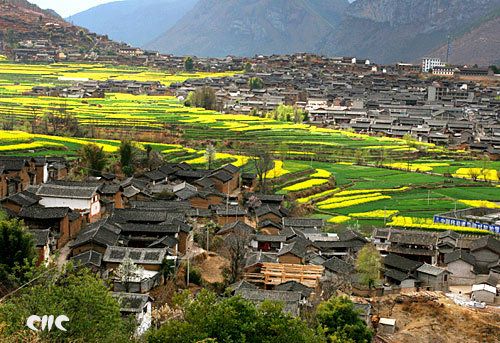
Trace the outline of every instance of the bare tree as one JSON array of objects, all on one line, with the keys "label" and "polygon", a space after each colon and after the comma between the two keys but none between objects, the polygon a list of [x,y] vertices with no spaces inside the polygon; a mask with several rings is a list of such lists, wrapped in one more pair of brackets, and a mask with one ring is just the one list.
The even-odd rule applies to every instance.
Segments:
[{"label": "bare tree", "polygon": [[273,160],[272,156],[267,147],[260,146],[260,147],[254,149],[251,155],[251,159],[253,163],[257,176],[260,190],[263,194],[267,192],[267,171],[271,169],[273,165]]},{"label": "bare tree", "polygon": [[245,258],[246,253],[252,236],[247,233],[235,230],[234,232],[230,234],[224,239],[224,243],[222,249],[222,254],[230,261],[229,267],[225,271],[226,280],[230,284],[235,282],[239,280],[243,274],[243,270]]}]

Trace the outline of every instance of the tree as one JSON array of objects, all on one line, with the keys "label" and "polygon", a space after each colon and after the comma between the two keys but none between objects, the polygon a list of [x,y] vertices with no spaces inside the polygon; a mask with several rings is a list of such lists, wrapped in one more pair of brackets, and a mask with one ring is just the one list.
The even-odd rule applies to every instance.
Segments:
[{"label": "tree", "polygon": [[210,143],[206,148],[204,156],[207,163],[207,167],[209,170],[212,169],[214,163],[216,159],[216,150],[214,146]]},{"label": "tree", "polygon": [[107,157],[104,151],[103,147],[100,147],[94,144],[87,144],[82,147],[79,152],[79,155],[84,166],[87,175],[96,176],[100,176],[107,163]]},{"label": "tree", "polygon": [[194,107],[199,107],[204,108],[208,110],[216,110],[217,101],[215,91],[210,87],[205,86],[197,89],[193,92],[190,92],[185,102],[185,106]]},{"label": "tree", "polygon": [[250,73],[252,70],[252,64],[249,62],[248,61],[245,65],[245,73]]},{"label": "tree", "polygon": [[252,160],[254,168],[256,172],[258,181],[259,188],[262,193],[267,193],[267,184],[266,186],[267,178],[267,171],[271,169],[273,165],[273,159],[267,148],[261,147],[259,148],[255,148],[252,154],[251,160]]},{"label": "tree", "polygon": [[238,296],[227,298],[219,298],[212,292],[203,289],[194,299],[185,297],[179,306],[182,314],[178,319],[170,319],[157,330],[152,331],[147,337],[147,342],[152,343],[168,342],[173,343],[216,342],[222,343],[243,342],[251,343],[292,342],[302,343],[325,342],[323,335],[308,327],[304,321],[283,312],[283,308],[281,304],[265,302],[258,306]]},{"label": "tree", "polygon": [[[0,333],[0,341],[5,342],[23,341],[64,342],[123,342],[130,341],[133,330],[131,322],[122,319],[118,302],[111,295],[103,281],[85,268],[75,269],[70,265],[61,272],[56,268],[50,269],[40,278],[10,297],[0,304],[0,322],[9,323]],[[26,318],[34,314],[39,315],[65,315],[71,320],[64,324],[66,332],[58,330],[33,332],[25,326]]]},{"label": "tree", "polygon": [[246,253],[248,249],[248,246],[251,240],[251,236],[247,233],[238,230],[226,236],[223,243],[222,253],[229,261],[229,267],[225,271],[225,277],[228,283],[231,284],[238,281],[242,276]]},{"label": "tree", "polygon": [[122,170],[126,176],[131,176],[134,172],[134,161],[137,154],[137,150],[133,143],[129,140],[125,140],[121,142],[119,149],[120,161]]},{"label": "tree", "polygon": [[329,343],[366,343],[371,342],[373,334],[359,317],[359,313],[355,310],[354,305],[347,297],[341,296],[343,297],[333,297],[319,305],[316,312],[316,318],[318,322],[324,329]]},{"label": "tree", "polygon": [[367,244],[359,251],[358,256],[356,260],[356,269],[361,275],[361,283],[367,286],[371,289],[380,278],[380,270],[382,266],[381,260],[381,256],[378,250],[371,244]]},{"label": "tree", "polygon": [[263,89],[264,87],[264,83],[262,79],[257,77],[254,77],[250,78],[248,83],[251,90],[258,89]]},{"label": "tree", "polygon": [[126,257],[118,267],[115,272],[115,276],[124,284],[127,292],[129,291],[130,282],[135,278],[141,275],[143,271],[143,268],[135,264],[132,259]]},{"label": "tree", "polygon": [[[15,219],[9,220],[5,219],[5,214],[0,212],[1,219],[0,220],[0,278],[2,286],[10,288],[23,281],[23,276],[20,267],[34,265],[37,256],[34,243],[33,238],[21,221]],[[7,289],[0,289],[0,292],[5,292]]]},{"label": "tree", "polygon": [[194,62],[192,57],[189,56],[185,58],[184,63],[184,67],[187,72],[192,72],[194,69]]}]

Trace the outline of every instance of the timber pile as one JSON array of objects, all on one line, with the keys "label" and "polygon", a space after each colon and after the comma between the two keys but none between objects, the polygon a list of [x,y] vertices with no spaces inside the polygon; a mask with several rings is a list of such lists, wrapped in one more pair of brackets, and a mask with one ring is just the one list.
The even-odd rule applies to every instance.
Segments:
[{"label": "timber pile", "polygon": [[265,285],[266,286],[275,286],[290,281],[296,281],[308,287],[317,288],[319,281],[323,274],[324,270],[324,266],[310,265],[289,264],[271,263],[263,263],[259,273],[247,273],[243,276],[248,282]]}]

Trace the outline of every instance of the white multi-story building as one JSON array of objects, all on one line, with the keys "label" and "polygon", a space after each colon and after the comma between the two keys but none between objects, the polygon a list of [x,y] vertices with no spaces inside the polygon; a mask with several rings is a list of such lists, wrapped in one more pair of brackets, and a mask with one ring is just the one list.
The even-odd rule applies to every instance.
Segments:
[{"label": "white multi-story building", "polygon": [[428,72],[436,67],[442,67],[446,65],[438,58],[423,58],[422,61],[422,72],[428,73]]}]

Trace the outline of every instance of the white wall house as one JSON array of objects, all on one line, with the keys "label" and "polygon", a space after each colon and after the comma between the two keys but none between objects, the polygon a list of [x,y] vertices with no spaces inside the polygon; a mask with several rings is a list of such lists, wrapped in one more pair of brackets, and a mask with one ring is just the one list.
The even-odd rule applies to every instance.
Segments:
[{"label": "white wall house", "polygon": [[98,191],[99,187],[98,185],[87,185],[84,183],[74,182],[55,182],[41,185],[37,191],[36,194],[41,197],[40,204],[46,207],[68,207],[74,210],[79,211],[89,216],[89,221],[93,222],[93,218],[99,217],[101,211],[100,200],[100,195]]}]

